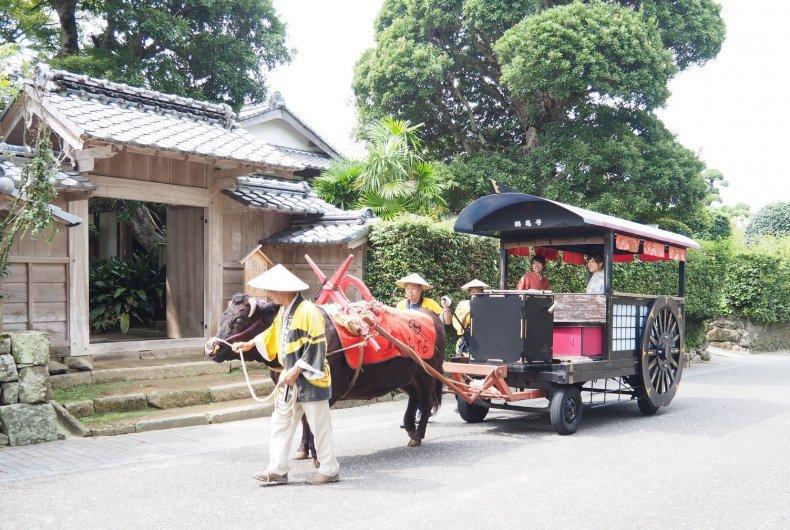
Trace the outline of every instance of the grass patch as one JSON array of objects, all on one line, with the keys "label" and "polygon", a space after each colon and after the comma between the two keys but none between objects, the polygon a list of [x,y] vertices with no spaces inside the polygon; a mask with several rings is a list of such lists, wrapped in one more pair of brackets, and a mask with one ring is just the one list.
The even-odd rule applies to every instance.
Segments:
[{"label": "grass patch", "polygon": [[97,397],[108,395],[120,390],[127,390],[135,386],[136,383],[131,381],[118,381],[120,382],[105,383],[93,385],[79,385],[68,388],[54,390],[53,395],[55,400],[61,403],[86,400],[91,400]]},{"label": "grass patch", "polygon": [[134,419],[145,416],[151,413],[152,409],[151,408],[142,410],[123,412],[117,412],[101,414],[97,414],[79,419],[88,426],[97,426],[99,425],[116,423],[121,420]]}]

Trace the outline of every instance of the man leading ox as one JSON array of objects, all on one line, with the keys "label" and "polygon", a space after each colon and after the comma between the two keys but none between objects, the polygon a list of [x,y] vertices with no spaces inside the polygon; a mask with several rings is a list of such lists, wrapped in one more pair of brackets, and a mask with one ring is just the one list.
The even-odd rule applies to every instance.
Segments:
[{"label": "man leading ox", "polygon": [[[295,430],[304,413],[313,432],[319,469],[305,480],[307,484],[326,484],[339,480],[339,465],[335,457],[329,403],[331,395],[331,376],[326,358],[326,340],[324,319],[316,306],[300,295],[310,287],[284,267],[278,264],[249,282],[250,286],[268,291],[270,298],[281,307],[272,325],[249,342],[240,342],[233,345],[235,351],[247,351],[255,347],[263,357],[270,361],[277,359],[283,368],[283,383],[271,419],[270,457],[267,469],[253,476],[266,485],[288,484],[289,456]],[[296,395],[291,395],[295,384]],[[296,401],[290,406],[290,400]]]}]

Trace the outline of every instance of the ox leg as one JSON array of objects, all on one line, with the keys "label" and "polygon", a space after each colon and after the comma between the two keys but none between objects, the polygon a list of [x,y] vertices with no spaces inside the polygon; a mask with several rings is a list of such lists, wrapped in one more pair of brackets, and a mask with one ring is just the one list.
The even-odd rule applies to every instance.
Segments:
[{"label": "ox leg", "polygon": [[409,447],[415,447],[421,445],[422,440],[425,436],[427,425],[430,415],[430,404],[427,399],[421,399],[418,406],[419,416],[415,432],[410,436]]},{"label": "ox leg", "polygon": [[403,420],[403,427],[406,431],[410,439],[412,438],[416,430],[415,417],[419,404],[419,397],[415,388],[411,387],[402,389],[408,394],[408,401]]},{"label": "ox leg", "polygon": [[301,419],[302,429],[302,436],[296,455],[296,460],[302,460],[310,458],[310,443],[312,438],[310,428],[305,415],[303,415]]}]

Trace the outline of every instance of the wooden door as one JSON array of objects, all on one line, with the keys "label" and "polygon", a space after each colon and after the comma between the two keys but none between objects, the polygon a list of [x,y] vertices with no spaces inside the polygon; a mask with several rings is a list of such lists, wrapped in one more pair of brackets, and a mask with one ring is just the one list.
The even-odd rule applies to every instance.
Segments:
[{"label": "wooden door", "polygon": [[166,289],[167,319],[168,337],[173,338],[203,337],[204,332],[204,221],[202,208],[182,206],[168,206],[166,216],[167,238],[165,256],[167,271]]}]

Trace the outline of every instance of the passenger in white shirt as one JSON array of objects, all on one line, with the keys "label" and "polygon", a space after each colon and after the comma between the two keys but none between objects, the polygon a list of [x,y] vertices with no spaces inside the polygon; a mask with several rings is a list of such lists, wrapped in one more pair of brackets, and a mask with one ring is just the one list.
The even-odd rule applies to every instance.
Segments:
[{"label": "passenger in white shirt", "polygon": [[604,272],[603,268],[604,264],[604,258],[600,255],[593,255],[588,257],[587,262],[587,267],[591,274],[587,284],[586,293],[591,294],[604,294]]}]

